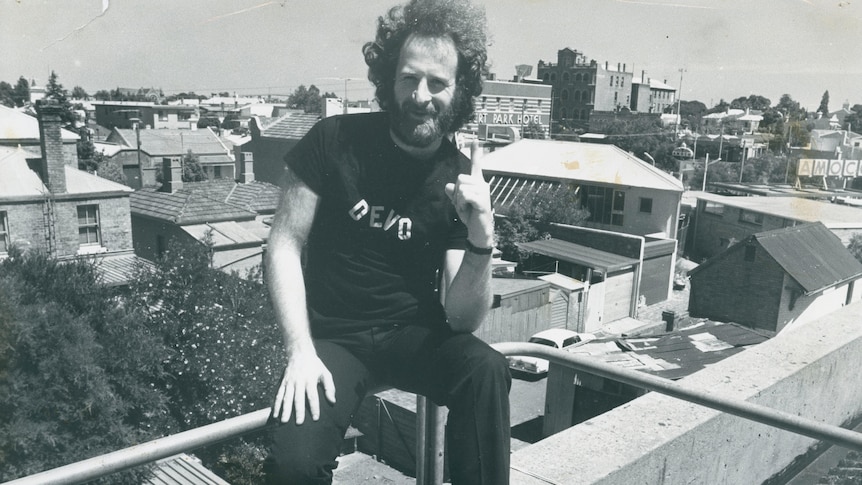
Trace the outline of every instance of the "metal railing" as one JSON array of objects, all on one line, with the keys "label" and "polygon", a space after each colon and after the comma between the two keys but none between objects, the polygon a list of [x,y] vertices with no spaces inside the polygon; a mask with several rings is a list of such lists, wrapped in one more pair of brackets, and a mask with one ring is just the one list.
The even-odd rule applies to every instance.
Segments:
[{"label": "metal railing", "polygon": [[[862,434],[846,429],[749,402],[717,396],[700,390],[688,389],[676,382],[641,372],[618,367],[583,356],[537,344],[525,343],[500,343],[492,346],[505,355],[519,355],[539,357],[575,370],[588,373],[666,395],[781,429],[862,452]],[[240,436],[267,426],[270,410],[265,409],[190,430],[8,482],[4,485],[53,485],[82,483],[117,472],[156,461],[180,453]],[[417,408],[417,485],[440,485],[443,479],[443,420],[437,407],[420,396]]]}]

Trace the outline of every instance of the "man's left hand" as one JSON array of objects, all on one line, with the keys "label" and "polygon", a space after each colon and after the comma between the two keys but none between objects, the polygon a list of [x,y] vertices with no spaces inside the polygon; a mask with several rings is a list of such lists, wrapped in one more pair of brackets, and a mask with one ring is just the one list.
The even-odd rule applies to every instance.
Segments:
[{"label": "man's left hand", "polygon": [[484,178],[481,163],[482,150],[477,141],[473,141],[471,148],[471,172],[467,174],[460,174],[456,183],[446,184],[445,191],[455,207],[458,215],[467,227],[468,233],[468,239],[474,246],[484,248],[493,246],[494,238],[493,217],[490,200],[490,187]]}]

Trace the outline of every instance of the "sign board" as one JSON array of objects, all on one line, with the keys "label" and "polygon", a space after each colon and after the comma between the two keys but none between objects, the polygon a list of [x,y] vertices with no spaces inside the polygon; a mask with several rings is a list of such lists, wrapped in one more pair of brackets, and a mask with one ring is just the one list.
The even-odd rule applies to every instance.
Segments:
[{"label": "sign board", "polygon": [[855,177],[862,176],[862,160],[854,159],[800,159],[797,168],[797,176],[818,176],[841,177]]},{"label": "sign board", "polygon": [[477,110],[475,114],[475,122],[479,124],[513,126],[524,126],[532,123],[535,124],[547,125],[549,120],[549,116],[545,114],[533,113],[514,113],[508,112],[486,111]]}]

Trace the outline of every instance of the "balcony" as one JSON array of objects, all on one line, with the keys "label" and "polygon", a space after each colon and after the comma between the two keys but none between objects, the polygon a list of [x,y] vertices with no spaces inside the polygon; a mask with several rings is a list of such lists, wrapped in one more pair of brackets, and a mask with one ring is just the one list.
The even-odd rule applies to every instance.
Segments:
[{"label": "balcony", "polygon": [[[862,328],[858,323],[862,303],[855,303],[814,322],[785,330],[774,338],[675,382],[532,344],[508,343],[496,345],[503,354],[536,355],[552,361],[548,387],[574,369],[654,391],[611,411],[512,453],[512,485],[565,484],[696,483],[784,483],[799,459],[821,440],[862,451],[862,435],[839,427],[853,423],[862,413],[862,379],[855,364],[862,350]],[[260,429],[267,423],[268,409],[259,411],[14,481],[9,485],[78,483]],[[420,401],[419,429],[423,444],[418,446],[419,484],[442,483],[441,413]]]}]

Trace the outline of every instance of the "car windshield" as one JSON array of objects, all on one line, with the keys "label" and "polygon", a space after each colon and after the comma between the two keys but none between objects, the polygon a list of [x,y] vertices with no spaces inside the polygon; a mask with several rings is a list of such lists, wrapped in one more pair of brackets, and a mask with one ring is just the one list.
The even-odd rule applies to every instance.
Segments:
[{"label": "car windshield", "polygon": [[556,343],[550,340],[538,337],[533,337],[529,339],[529,343],[534,343],[548,346],[556,348],[559,348]]}]

